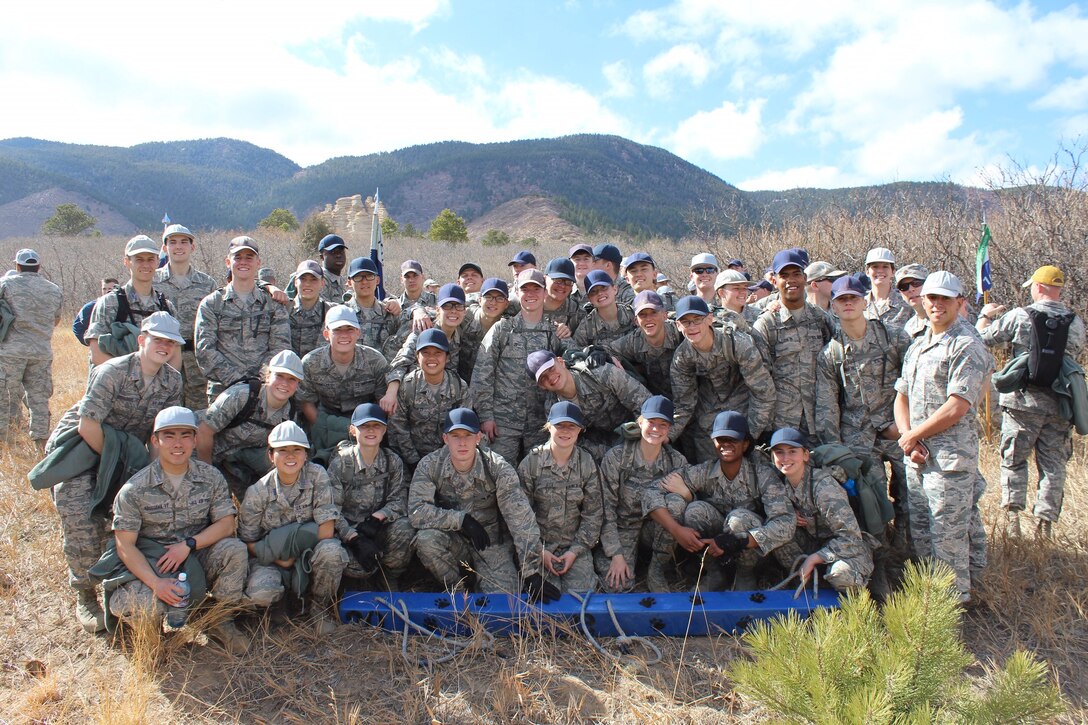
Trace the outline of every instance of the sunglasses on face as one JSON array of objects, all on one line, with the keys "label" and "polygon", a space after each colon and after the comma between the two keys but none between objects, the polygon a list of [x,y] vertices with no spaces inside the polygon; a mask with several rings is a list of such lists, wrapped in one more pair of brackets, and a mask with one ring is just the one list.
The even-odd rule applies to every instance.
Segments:
[{"label": "sunglasses on face", "polygon": [[717,273],[717,269],[713,267],[700,267],[690,270],[697,275]]},{"label": "sunglasses on face", "polygon": [[904,292],[914,288],[921,287],[924,282],[920,280],[913,279],[909,280],[905,280],[897,285],[897,289],[902,292]]}]

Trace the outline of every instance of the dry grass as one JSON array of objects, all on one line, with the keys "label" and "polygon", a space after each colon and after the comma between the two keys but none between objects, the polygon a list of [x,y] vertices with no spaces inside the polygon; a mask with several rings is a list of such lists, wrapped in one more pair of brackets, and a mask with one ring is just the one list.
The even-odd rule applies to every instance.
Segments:
[{"label": "dry grass", "polygon": [[[248,656],[232,659],[191,627],[163,638],[137,628],[116,639],[85,636],[72,617],[73,599],[66,585],[57,518],[46,492],[30,492],[24,474],[36,460],[28,439],[0,451],[0,655],[0,721],[25,722],[441,722],[445,723],[566,722],[702,723],[752,721],[760,714],[734,694],[721,672],[743,649],[730,637],[692,639],[659,641],[665,659],[653,667],[617,664],[596,652],[578,636],[531,635],[498,639],[494,649],[463,654],[430,670],[415,661],[435,653],[435,646],[415,636],[408,645],[413,662],[401,658],[399,637],[353,625],[321,640],[307,629],[290,626],[269,631],[266,622],[251,622],[256,645]],[[1001,661],[1018,646],[1028,648],[1047,660],[1070,705],[1069,722],[1088,721],[1088,678],[1082,665],[1088,658],[1088,504],[1088,456],[1079,444],[1068,484],[1065,511],[1054,542],[1005,541],[999,530],[992,534],[990,565],[983,594],[986,605],[965,617],[966,641],[981,665]],[[56,334],[54,420],[83,393],[86,353],[63,327]],[[408,256],[422,258],[430,274],[450,278],[458,266],[443,245],[416,239],[397,250],[396,261]],[[983,470],[991,485],[982,505],[989,527],[997,521],[998,461],[992,445],[984,445]],[[81,265],[93,277],[121,271],[107,260],[119,255],[123,240],[99,240],[106,252],[87,256]],[[465,246],[455,259],[476,257],[490,274],[504,274],[510,250]],[[684,268],[694,247],[649,246],[671,273]],[[294,251],[288,239],[268,246],[267,255],[281,255],[281,275]],[[537,257],[560,255],[566,248],[542,244]],[[73,284],[70,303],[87,299]],[[0,255],[25,243],[16,239],[0,249]]]}]

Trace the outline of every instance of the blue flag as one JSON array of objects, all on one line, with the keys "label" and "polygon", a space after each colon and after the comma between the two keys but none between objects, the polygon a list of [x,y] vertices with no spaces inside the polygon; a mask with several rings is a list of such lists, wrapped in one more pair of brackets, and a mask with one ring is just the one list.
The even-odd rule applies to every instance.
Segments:
[{"label": "blue flag", "polygon": [[384,256],[381,225],[378,214],[379,198],[379,191],[376,189],[374,205],[374,210],[372,218],[372,227],[370,253],[370,257],[377,269],[378,275],[380,280],[376,295],[379,300],[384,299],[386,295],[384,285],[383,262]]},{"label": "blue flag", "polygon": [[976,302],[982,299],[984,293],[992,288],[992,284],[991,267],[989,253],[989,247],[992,237],[988,224],[983,223],[982,234],[976,256],[976,283],[977,295]]},{"label": "blue flag", "polygon": [[164,212],[164,216],[161,223],[164,225],[168,225],[172,222],[168,214]]}]

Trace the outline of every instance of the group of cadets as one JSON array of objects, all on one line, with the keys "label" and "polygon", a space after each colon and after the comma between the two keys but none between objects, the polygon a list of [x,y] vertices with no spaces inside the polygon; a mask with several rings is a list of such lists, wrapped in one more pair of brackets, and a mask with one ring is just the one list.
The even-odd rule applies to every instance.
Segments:
[{"label": "group of cadets", "polygon": [[[897,264],[891,249],[870,249],[863,273],[849,274],[794,248],[777,252],[765,278],[751,281],[740,259],[722,268],[709,252],[692,257],[687,295],[666,287],[650,254],[582,244],[540,268],[530,251],[513,256],[509,282],[467,261],[453,282],[427,291],[420,261],[401,264],[401,297],[379,298],[379,269],[367,256],[349,260],[344,239],[331,234],[319,242],[320,261],[303,260],[282,290],[259,279],[260,248],[251,237],[237,237],[227,246],[227,285],[191,267],[195,235],[178,224],[166,229],[161,245],[143,235],[128,241],[123,262],[130,278],[82,311],[73,328],[89,348],[91,369],[86,392],[48,436],[49,338],[60,312],[60,290],[41,275],[38,254],[22,249],[0,285],[0,313],[13,318],[0,346],[5,432],[27,405],[32,436],[47,454],[37,468],[55,473],[53,490],[79,622],[91,633],[135,613],[163,613],[181,602],[176,573],[188,572],[194,604],[206,592],[241,611],[307,600],[319,631],[330,631],[343,576],[352,588],[465,587],[487,592],[523,592],[546,603],[566,591],[664,591],[700,579],[704,590],[752,589],[797,567],[803,580],[816,573],[839,591],[868,586],[884,594],[883,565],[892,546],[951,565],[962,601],[969,602],[985,564],[985,538],[977,505],[983,490],[975,418],[995,364],[987,346],[1012,342],[1014,355],[1028,350],[1033,307],[1068,313],[1058,298],[1066,281],[1057,267],[1042,267],[1028,281],[1034,305],[1010,311],[988,304],[972,327],[961,281],[948,272]],[[1042,477],[1034,513],[1042,536],[1058,518],[1071,433],[1051,390],[1035,388],[1002,395],[1002,502],[1014,535],[1026,500],[1027,458],[1034,448]],[[811,452],[822,444],[841,444],[855,457],[876,462],[895,504],[895,523],[884,532],[864,526],[843,468],[817,466]],[[228,618],[208,632],[231,652],[245,652],[249,638]],[[1075,318],[1067,339],[1070,356],[1084,347],[1084,325]]]}]

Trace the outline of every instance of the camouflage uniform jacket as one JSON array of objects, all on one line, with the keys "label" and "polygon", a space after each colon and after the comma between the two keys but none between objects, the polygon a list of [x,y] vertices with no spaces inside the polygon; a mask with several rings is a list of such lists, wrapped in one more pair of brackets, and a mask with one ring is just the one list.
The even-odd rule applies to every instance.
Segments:
[{"label": "camouflage uniform jacket", "polygon": [[416,300],[409,300],[405,291],[398,297],[401,305],[401,312],[397,320],[396,332],[384,341],[380,349],[387,358],[392,359],[402,347],[405,341],[412,331],[413,325],[413,315],[416,309],[436,308],[438,299],[434,293],[424,290]]},{"label": "camouflage uniform jacket", "polygon": [[520,481],[534,511],[543,541],[544,548],[553,553],[573,552],[578,556],[588,553],[598,542],[603,518],[601,485],[599,470],[592,456],[584,449],[576,447],[566,465],[557,464],[547,443],[532,448],[517,468]]},{"label": "camouflage uniform jacket", "polygon": [[567,347],[572,347],[582,348],[589,345],[606,345],[636,328],[634,313],[630,307],[622,304],[617,304],[617,320],[613,323],[605,322],[595,310],[589,312],[572,337],[566,340]]},{"label": "camouflage uniform jacket", "polygon": [[155,271],[154,289],[161,292],[174,307],[182,330],[182,335],[188,344],[193,342],[195,333],[195,321],[198,308],[203,298],[217,289],[218,284],[211,276],[192,268],[186,276],[171,275],[169,264]]},{"label": "camouflage uniform jacket", "polygon": [[664,324],[665,335],[663,344],[658,348],[651,345],[642,330],[637,328],[619,338],[608,343],[606,347],[613,353],[643,376],[647,389],[653,394],[661,394],[673,400],[671,377],[671,366],[675,351],[684,339],[679,330],[667,320]]},{"label": "camouflage uniform jacket", "polygon": [[296,398],[300,402],[318,405],[334,415],[350,415],[359,404],[370,402],[376,402],[385,391],[385,377],[389,366],[384,356],[373,348],[356,344],[353,359],[345,373],[341,373],[332,359],[330,346],[326,345],[311,352],[302,360],[304,379],[299,386]]},{"label": "camouflage uniform jacket", "polygon": [[813,434],[817,431],[815,416],[816,370],[817,356],[833,335],[834,325],[829,314],[816,306],[806,303],[801,309],[791,312],[784,305],[774,312],[764,312],[753,325],[755,341],[771,373],[777,393],[773,429],[796,427]]},{"label": "camouflage uniform jacket", "polygon": [[[165,308],[160,305],[159,294],[161,290],[153,286],[151,295],[145,299],[140,297],[129,280],[122,288],[128,300],[130,316],[127,321],[138,327],[146,316],[158,311],[166,311],[176,318],[178,314],[175,307],[163,293],[166,304]],[[91,314],[90,321],[84,336],[88,341],[111,333],[111,326],[118,318],[118,299],[116,290],[99,297]],[[183,335],[186,328],[182,327]]]},{"label": "camouflage uniform jacket", "polygon": [[215,434],[213,460],[217,461],[231,452],[245,448],[266,447],[270,430],[280,423],[290,419],[290,401],[277,410],[270,411],[267,406],[267,385],[262,385],[257,394],[257,403],[248,419],[231,428],[226,427],[245,406],[249,399],[250,387],[248,383],[242,382],[228,388],[218,395],[206,410],[198,414]]},{"label": "camouflage uniform jacket", "polygon": [[59,287],[36,272],[13,272],[0,279],[0,298],[8,303],[15,317],[6,337],[0,345],[0,356],[44,360],[52,358],[51,338],[64,300]]},{"label": "camouflage uniform jacket", "polygon": [[865,297],[866,305],[865,315],[870,319],[874,319],[893,325],[904,307],[913,312],[909,305],[905,304],[900,293],[893,287],[889,297],[885,300],[876,300],[871,289]]},{"label": "camouflage uniform jacket", "polygon": [[346,278],[342,275],[336,275],[326,268],[322,267],[325,284],[320,293],[320,297],[334,305],[344,304],[344,299],[350,295],[346,285]]},{"label": "camouflage uniform jacket", "polygon": [[[569,368],[576,390],[573,400],[583,412],[585,428],[609,433],[622,423],[635,420],[638,416],[642,405],[651,394],[645,387],[621,369],[612,364],[605,364],[591,369],[582,364],[577,364]],[[543,406],[547,409],[560,399],[555,392],[546,392]]]},{"label": "camouflage uniform jacket", "polygon": [[551,311],[545,310],[543,314],[543,319],[550,324],[554,325],[560,323],[567,325],[573,335],[587,315],[585,310],[573,296],[568,296],[560,306],[555,310]]},{"label": "camouflage uniform jacket", "polygon": [[381,351],[387,340],[395,336],[399,325],[399,318],[388,313],[385,309],[381,300],[376,300],[371,307],[360,307],[354,296],[344,304],[356,312],[361,328],[360,344],[368,346]]},{"label": "camouflage uniform jacket", "polygon": [[327,344],[323,337],[324,321],[328,311],[334,304],[321,297],[309,310],[303,309],[299,296],[290,303],[288,312],[291,335],[291,348],[300,358],[305,356],[312,351]]},{"label": "camouflage uniform jacket", "polygon": [[868,555],[868,549],[862,537],[861,531],[845,491],[831,473],[825,469],[814,469],[806,464],[805,476],[796,488],[778,474],[793,509],[808,521],[805,531],[822,543],[818,552],[828,563]]},{"label": "camouflage uniform jacket", "polygon": [[418,530],[431,529],[453,532],[460,530],[465,515],[470,515],[487,531],[492,546],[505,543],[512,537],[524,577],[541,572],[541,539],[535,516],[514,468],[499,455],[489,450],[478,448],[473,469],[463,474],[456,471],[450,459],[448,448],[444,447],[427,455],[420,462],[411,481],[408,505],[410,523]]},{"label": "camouflage uniform jacket", "polygon": [[278,352],[291,349],[289,317],[286,307],[273,301],[270,294],[259,285],[254,288],[249,305],[240,301],[231,284],[204,297],[197,312],[195,340],[197,361],[208,380],[227,385],[245,377],[256,376],[262,367]]},{"label": "camouflage uniform jacket", "polygon": [[869,431],[880,432],[894,423],[895,383],[899,376],[903,356],[910,342],[903,330],[870,318],[863,340],[851,340],[842,329],[836,329],[835,335],[824,347],[817,360],[816,418],[820,427],[814,432],[822,443],[843,442],[849,445],[853,432]]},{"label": "camouflage uniform jacket", "polygon": [[288,524],[313,522],[319,524],[337,520],[339,516],[328,474],[319,464],[308,462],[303,467],[296,482],[291,485],[282,484],[275,469],[271,470],[246,490],[238,518],[237,536],[244,542],[250,543],[259,541],[269,534],[272,530]]},{"label": "camouflage uniform jacket", "polygon": [[527,372],[526,361],[530,353],[539,350],[548,350],[556,354],[562,353],[559,341],[550,325],[544,322],[529,327],[522,317],[503,318],[488,331],[481,344],[469,389],[464,404],[475,409],[482,422],[492,421],[511,432],[537,431],[545,423],[544,395]]},{"label": "camouflage uniform jacket", "polygon": [[636,294],[634,290],[627,280],[620,276],[616,283],[617,292],[616,293],[616,301],[619,306],[630,308],[633,304]]},{"label": "camouflage uniform jacket", "polygon": [[671,375],[676,415],[670,436],[675,441],[693,419],[698,431],[709,435],[714,417],[721,411],[734,410],[747,416],[752,437],[757,437],[771,427],[776,397],[776,386],[751,335],[738,330],[713,328],[713,346],[705,353],[697,350],[686,340],[680,344],[673,357]]},{"label": "camouflage uniform jacket", "polygon": [[656,460],[648,462],[643,459],[640,448],[641,439],[626,441],[606,452],[600,466],[603,502],[603,522],[601,530],[600,541],[604,555],[610,558],[623,552],[619,530],[636,530],[641,527],[644,516],[642,502],[644,491],[659,479],[687,464],[684,456],[668,445],[663,446]]},{"label": "camouflage uniform jacket", "polygon": [[[733,480],[726,477],[718,460],[683,466],[677,470],[687,488],[699,500],[708,502],[725,518],[735,509],[745,509],[762,517],[766,523],[749,531],[759,546],[761,553],[766,554],[791,540],[795,531],[795,515],[782,481],[774,469],[759,459],[759,453],[754,453],[744,458],[737,476]],[[644,516],[654,510],[666,507],[665,491],[655,482],[644,490],[642,501]]]},{"label": "camouflage uniform jacket", "polygon": [[329,465],[329,478],[335,503],[342,513],[337,523],[337,535],[345,541],[353,530],[353,525],[366,519],[376,513],[382,514],[388,523],[407,517],[408,484],[405,475],[403,463],[397,453],[381,448],[372,465],[367,466],[361,457],[357,445],[351,441],[342,441],[336,450]]},{"label": "camouflage uniform jacket", "polygon": [[425,455],[443,446],[442,430],[446,413],[453,409],[461,406],[468,384],[447,369],[440,385],[432,386],[425,381],[422,371],[417,369],[409,373],[404,379],[398,392],[397,408],[389,420],[389,443],[393,449],[397,450],[408,465],[413,466]]},{"label": "camouflage uniform jacket", "polygon": [[168,479],[158,459],[135,474],[121,488],[114,501],[112,527],[114,531],[134,532],[167,545],[198,534],[210,525],[223,518],[237,513],[223,475],[213,466],[191,459],[179,486]]},{"label": "camouflage uniform jacket", "polygon": [[[1012,357],[1029,352],[1033,333],[1031,319],[1027,309],[1033,309],[1053,313],[1069,312],[1069,308],[1061,302],[1042,300],[1024,308],[1019,308],[1009,311],[980,332],[983,342],[991,346],[1012,343]],[[1050,389],[1030,386],[1023,389],[1000,395],[1000,405],[1005,408],[1031,412],[1051,416],[1060,415],[1057,395]],[[1066,354],[1076,359],[1083,350],[1085,343],[1085,324],[1079,317],[1075,317],[1069,329],[1066,346]]]},{"label": "camouflage uniform jacket", "polygon": [[905,355],[901,375],[895,386],[897,391],[908,397],[910,425],[916,427],[932,416],[954,394],[972,405],[967,414],[945,431],[923,441],[930,451],[930,461],[942,471],[957,472],[973,472],[977,469],[978,446],[977,425],[973,413],[978,403],[985,379],[992,369],[992,357],[971,326],[959,317],[944,333],[934,334],[931,327],[927,327],[926,333],[914,341]]},{"label": "camouflage uniform jacket", "polygon": [[738,329],[751,334],[752,332],[752,325],[763,311],[753,305],[746,305],[742,313],[738,313],[730,309],[723,307],[718,307],[714,308],[715,323],[724,325],[731,324]]},{"label": "camouflage uniform jacket", "polygon": [[[416,343],[419,333],[411,332],[390,364],[389,370],[386,375],[386,382],[401,381],[410,372],[417,369]],[[446,370],[455,376],[460,366],[460,352],[463,340],[462,326],[458,326],[447,338],[449,342],[449,347]]]}]

